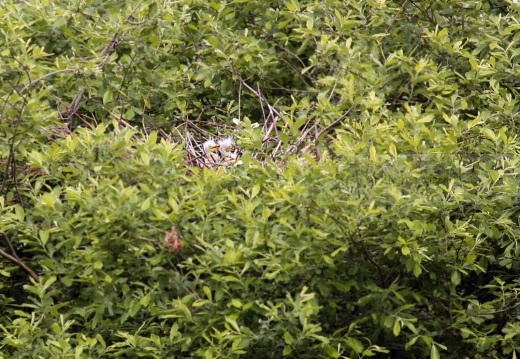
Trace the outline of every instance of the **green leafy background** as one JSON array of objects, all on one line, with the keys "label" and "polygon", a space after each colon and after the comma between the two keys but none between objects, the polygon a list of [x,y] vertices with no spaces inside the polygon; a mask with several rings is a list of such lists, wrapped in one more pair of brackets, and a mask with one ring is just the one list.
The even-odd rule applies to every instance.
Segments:
[{"label": "green leafy background", "polygon": [[[519,171],[518,115],[520,7],[515,1],[384,0],[198,1],[5,0],[0,9],[0,174],[0,358],[485,358],[516,358],[520,350],[519,291]],[[211,168],[195,167],[185,148],[209,137],[234,135],[242,152],[242,166]],[[177,235],[182,247],[171,248],[164,240],[168,233]]]}]

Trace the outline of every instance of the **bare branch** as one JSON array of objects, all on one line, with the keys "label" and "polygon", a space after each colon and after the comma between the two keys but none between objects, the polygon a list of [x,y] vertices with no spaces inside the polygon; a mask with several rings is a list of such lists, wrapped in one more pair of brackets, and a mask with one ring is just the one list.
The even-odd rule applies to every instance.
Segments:
[{"label": "bare branch", "polygon": [[10,249],[13,253],[13,255],[11,255],[0,249],[0,256],[1,256],[12,262],[21,268],[28,274],[38,283],[40,282],[40,277],[29,267],[18,257],[13,247],[11,242],[5,233],[2,236],[4,240],[7,244]]},{"label": "bare branch", "polygon": [[38,82],[43,80],[47,78],[55,75],[61,73],[67,73],[76,72],[76,70],[70,69],[65,69],[61,70],[58,70],[47,74],[42,76],[41,77],[29,82],[26,86],[21,89],[20,92],[21,93],[25,92],[28,88],[32,86]]},{"label": "bare branch", "polygon": [[268,108],[270,112],[276,114],[279,118],[283,119],[286,124],[288,124],[283,115],[279,112],[272,106],[269,103],[265,97],[259,92],[258,92],[247,84],[239,75],[238,78],[242,85],[244,86],[257,96],[261,101],[265,103]]},{"label": "bare branch", "polygon": [[383,40],[388,34],[392,27],[395,21],[401,12],[402,12],[408,1],[409,0],[405,0],[402,5],[401,7],[392,20],[390,24],[386,30],[384,35],[380,38],[379,43],[380,45]]},{"label": "bare branch", "polygon": [[125,20],[130,23],[132,23],[129,20],[142,4],[143,2],[143,0],[140,0],[140,1],[137,5],[126,18]]}]

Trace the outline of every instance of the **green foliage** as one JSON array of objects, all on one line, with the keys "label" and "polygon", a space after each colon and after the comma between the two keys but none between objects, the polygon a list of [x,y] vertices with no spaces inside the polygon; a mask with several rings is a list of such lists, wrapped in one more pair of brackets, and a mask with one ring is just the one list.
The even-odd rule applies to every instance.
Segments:
[{"label": "green foliage", "polygon": [[[202,357],[207,358],[463,358],[516,357],[520,348],[518,298],[519,251],[518,140],[518,4],[512,1],[296,1],[100,1],[24,2],[8,0],[0,10],[1,75],[0,150],[0,358]],[[212,169],[194,167],[185,148],[209,134],[234,135],[243,151],[242,166]]]}]

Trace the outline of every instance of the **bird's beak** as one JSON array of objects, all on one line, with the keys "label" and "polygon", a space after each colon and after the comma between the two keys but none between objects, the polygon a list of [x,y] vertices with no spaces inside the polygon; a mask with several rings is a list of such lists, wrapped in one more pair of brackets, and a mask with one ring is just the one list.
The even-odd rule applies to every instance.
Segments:
[{"label": "bird's beak", "polygon": [[216,144],[218,145],[215,145],[211,147],[210,147],[208,152],[211,153],[216,152],[220,149],[220,145]]}]

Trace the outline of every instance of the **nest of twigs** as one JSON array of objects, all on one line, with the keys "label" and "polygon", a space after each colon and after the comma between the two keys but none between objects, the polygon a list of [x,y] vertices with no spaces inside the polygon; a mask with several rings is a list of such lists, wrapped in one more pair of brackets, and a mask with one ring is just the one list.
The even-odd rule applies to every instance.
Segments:
[{"label": "nest of twigs", "polygon": [[[187,131],[182,134],[178,133],[185,144],[186,160],[189,165],[200,168],[214,168],[235,166],[243,163],[239,160],[245,149],[238,147],[241,143],[247,148],[255,147],[254,151],[250,151],[250,155],[256,162],[263,163],[267,161],[273,161],[280,167],[284,166],[289,156],[296,154],[303,161],[302,155],[310,155],[317,163],[322,156],[317,145],[319,136],[325,131],[319,132],[311,121],[305,125],[300,136],[294,139],[294,143],[283,143],[277,127],[280,125],[276,116],[273,121],[265,121],[263,125],[255,124],[255,128],[262,133],[261,146],[251,143],[251,133],[241,133],[235,129],[239,139],[238,145],[232,136],[216,136],[201,130],[194,134]],[[231,149],[225,147],[226,142]]]},{"label": "nest of twigs", "polygon": [[203,168],[211,168],[215,169],[222,166],[228,167],[241,164],[240,157],[243,152],[243,150],[236,145],[234,138],[230,136],[226,137],[214,137],[202,138],[198,140],[195,139],[192,134],[188,133],[185,139],[186,161],[192,166]]}]

